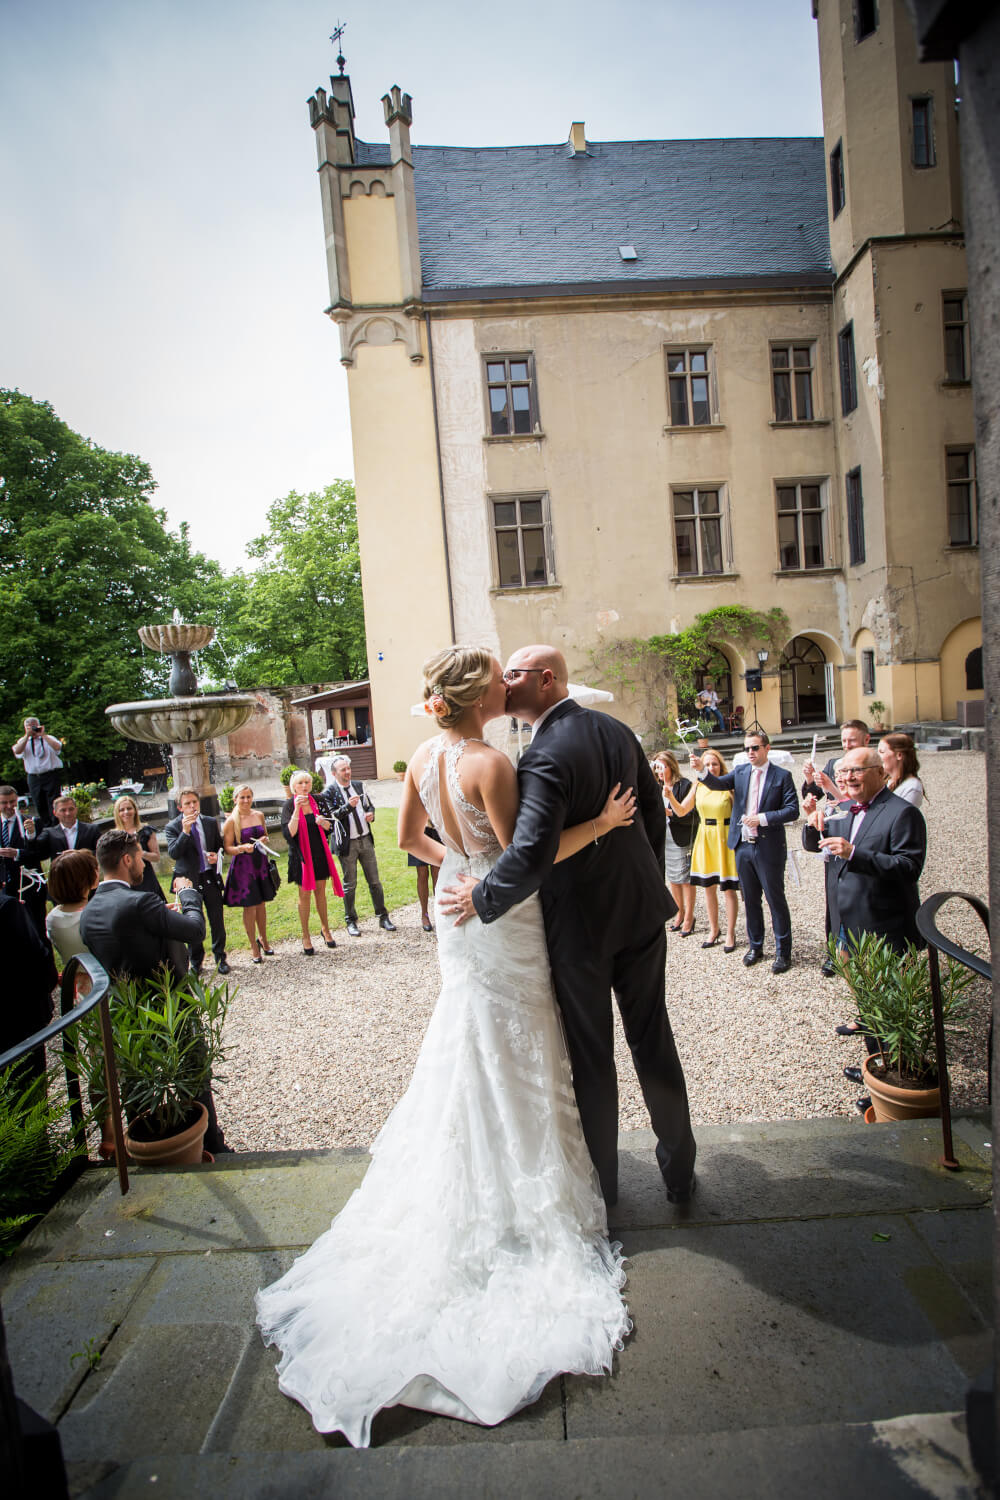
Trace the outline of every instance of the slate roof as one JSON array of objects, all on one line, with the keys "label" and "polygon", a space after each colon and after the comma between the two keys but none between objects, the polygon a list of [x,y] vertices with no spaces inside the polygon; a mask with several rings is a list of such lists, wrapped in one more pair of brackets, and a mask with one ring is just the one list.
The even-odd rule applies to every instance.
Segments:
[{"label": "slate roof", "polygon": [[[829,248],[823,141],[818,138],[754,138],[588,143],[587,155],[575,156],[567,144],[491,148],[414,146],[413,155],[424,292],[429,302],[462,292],[499,296],[513,289],[620,290],[632,284],[828,284],[833,281]],[[387,164],[389,147],[357,142],[359,163]],[[617,247],[633,244],[639,259],[624,263]]]}]

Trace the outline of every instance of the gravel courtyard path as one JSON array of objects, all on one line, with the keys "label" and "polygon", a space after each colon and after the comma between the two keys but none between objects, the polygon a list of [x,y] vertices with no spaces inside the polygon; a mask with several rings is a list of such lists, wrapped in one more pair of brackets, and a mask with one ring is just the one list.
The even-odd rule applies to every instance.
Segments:
[{"label": "gravel courtyard path", "polygon": [[[277,957],[255,968],[245,950],[232,956],[233,978],[240,985],[226,1025],[232,1052],[216,1091],[219,1114],[231,1143],[237,1150],[368,1146],[406,1087],[440,985],[435,938],[421,931],[417,904],[392,913],[399,933],[382,934],[373,920],[363,923],[361,939],[341,938],[334,952],[319,946],[315,959],[304,958],[296,944],[280,944]],[[790,867],[786,884],[793,919],[794,967],[784,976],[772,976],[769,962],[744,969],[745,930],[741,916],[735,954],[700,948],[707,927],[703,903],[698,901],[696,934],[684,941],[671,936],[666,968],[668,1008],[686,1073],[694,1124],[855,1115],[854,1101],[861,1090],[841,1076],[845,1063],[861,1063],[861,1044],[835,1037],[832,1027],[849,1014],[845,985],[820,975],[824,922],[821,863],[799,849],[799,824],[791,830],[790,847],[798,849],[799,885]],[[987,897],[985,758],[969,751],[926,756],[921,772],[928,795],[924,808],[929,830],[929,854],[920,888],[924,896],[949,888]],[[985,1050],[990,1001],[985,985],[977,983],[972,1022],[950,1058],[955,1108],[983,1105],[986,1097]],[[622,1129],[643,1127],[649,1123],[619,1025],[617,1032]],[[955,916],[946,927],[951,936],[980,952],[987,952],[978,919]],[[773,956],[769,925],[766,954]]]}]

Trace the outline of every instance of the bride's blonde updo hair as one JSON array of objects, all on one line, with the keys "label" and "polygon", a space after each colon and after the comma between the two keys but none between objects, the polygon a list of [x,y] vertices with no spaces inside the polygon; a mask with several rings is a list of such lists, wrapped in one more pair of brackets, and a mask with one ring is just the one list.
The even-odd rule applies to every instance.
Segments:
[{"label": "bride's blonde updo hair", "polygon": [[490,652],[481,647],[457,645],[445,649],[433,655],[423,664],[424,700],[441,728],[452,728],[467,710],[476,704],[492,680],[494,659]]}]

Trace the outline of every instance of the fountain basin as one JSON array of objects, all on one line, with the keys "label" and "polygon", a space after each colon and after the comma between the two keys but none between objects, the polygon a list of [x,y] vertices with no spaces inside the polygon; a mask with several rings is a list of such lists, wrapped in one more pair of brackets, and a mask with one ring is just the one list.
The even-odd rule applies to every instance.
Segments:
[{"label": "fountain basin", "polygon": [[[253,697],[241,694],[221,694],[209,697],[195,696],[115,704],[108,707],[106,713],[117,731],[127,738],[142,742],[160,744],[183,744],[196,743],[229,733],[245,724],[253,713],[256,703]],[[196,629],[200,627],[177,627],[185,629]],[[175,627],[154,627],[167,630]]]},{"label": "fountain basin", "polygon": [[202,649],[214,638],[215,626],[178,623],[169,624],[147,625],[138,628],[138,634],[143,644],[151,649],[165,654],[188,653]]}]

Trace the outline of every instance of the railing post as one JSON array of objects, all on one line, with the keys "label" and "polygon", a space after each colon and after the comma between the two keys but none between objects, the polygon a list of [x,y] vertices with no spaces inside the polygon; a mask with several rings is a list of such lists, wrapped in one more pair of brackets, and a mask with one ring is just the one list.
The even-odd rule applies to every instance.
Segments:
[{"label": "railing post", "polygon": [[928,950],[929,972],[931,984],[941,1114],[943,1149],[941,1164],[947,1169],[956,1171],[960,1169],[960,1164],[954,1156],[951,1115],[949,1076],[947,1062],[940,974],[939,954],[935,945],[929,944]]}]

